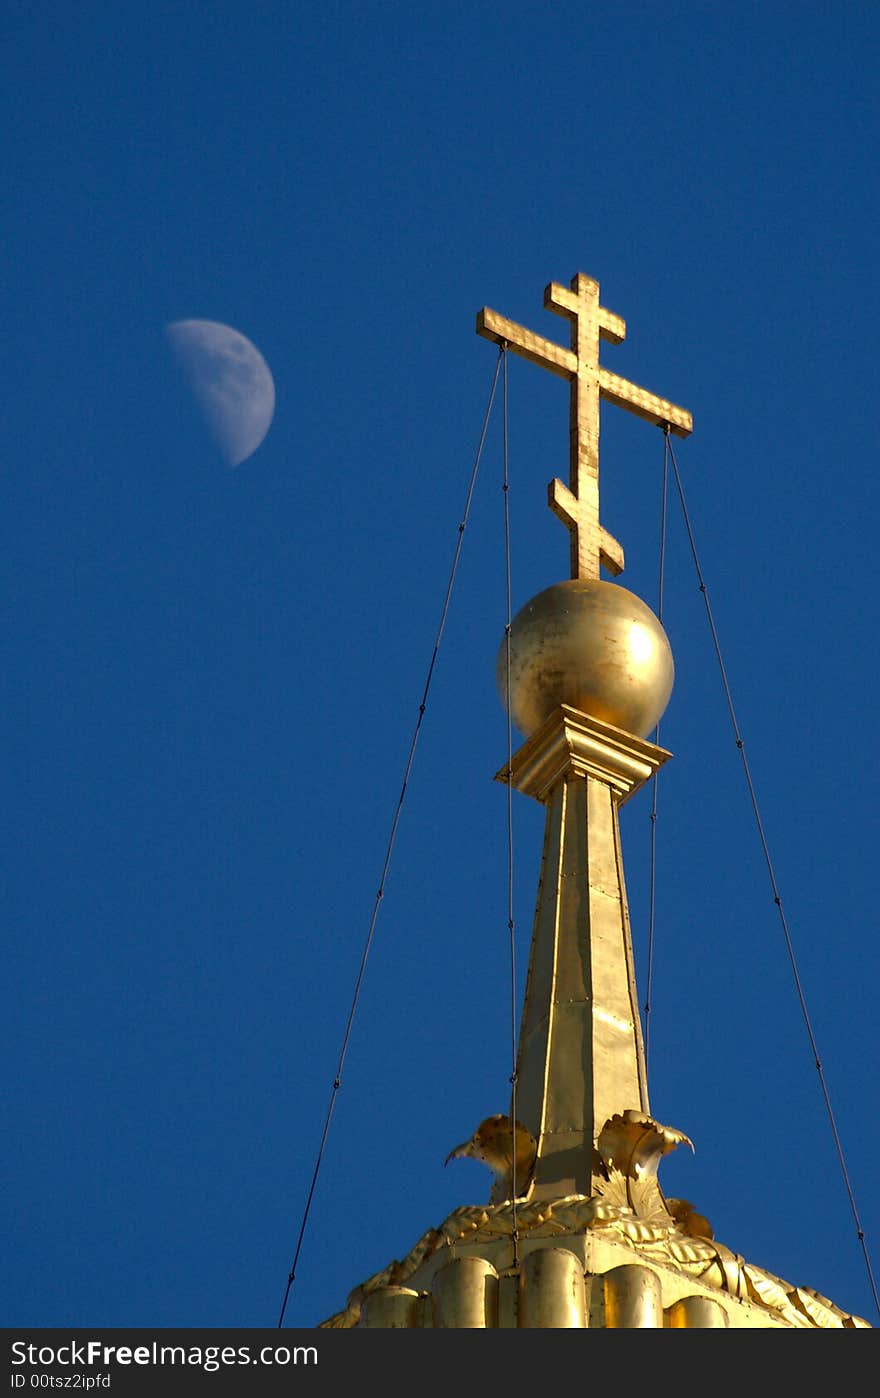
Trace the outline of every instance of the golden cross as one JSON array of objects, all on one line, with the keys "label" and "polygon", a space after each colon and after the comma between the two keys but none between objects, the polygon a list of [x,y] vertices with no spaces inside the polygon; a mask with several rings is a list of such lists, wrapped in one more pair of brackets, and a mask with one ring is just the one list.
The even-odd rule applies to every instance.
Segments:
[{"label": "golden cross", "polygon": [[682,437],[689,435],[693,427],[691,413],[605,370],[598,363],[600,338],[619,344],[626,336],[625,320],[599,305],[599,283],[579,272],[572,280],[570,289],[552,281],[544,291],[544,307],[571,320],[570,349],[565,349],[485,307],[477,315],[477,333],[570,381],[570,486],[555,478],[548,486],[548,505],[570,530],[572,578],[599,578],[601,562],[614,575],[624,570],[623,547],[600,525],[598,476],[599,402],[602,397]]}]

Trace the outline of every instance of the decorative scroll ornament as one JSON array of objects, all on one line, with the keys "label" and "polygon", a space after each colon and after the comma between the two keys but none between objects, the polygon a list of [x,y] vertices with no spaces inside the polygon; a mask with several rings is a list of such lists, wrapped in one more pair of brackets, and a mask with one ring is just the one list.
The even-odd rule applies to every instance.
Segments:
[{"label": "decorative scroll ornament", "polygon": [[660,1189],[657,1173],[660,1162],[665,1155],[683,1143],[693,1148],[693,1144],[687,1136],[674,1128],[662,1126],[644,1113],[631,1109],[610,1118],[600,1132],[598,1150],[605,1179],[598,1184],[598,1195],[607,1202],[631,1211],[638,1218],[665,1229],[676,1222]]},{"label": "decorative scroll ornament", "polygon": [[509,1116],[498,1114],[484,1120],[469,1140],[451,1151],[444,1162],[459,1158],[472,1158],[485,1164],[492,1172],[494,1178],[489,1202],[498,1203],[510,1198],[514,1181],[518,1195],[527,1193],[531,1181],[536,1157],[537,1143],[529,1131],[519,1121],[515,1123],[516,1146],[516,1169],[512,1169],[512,1148],[514,1133]]}]

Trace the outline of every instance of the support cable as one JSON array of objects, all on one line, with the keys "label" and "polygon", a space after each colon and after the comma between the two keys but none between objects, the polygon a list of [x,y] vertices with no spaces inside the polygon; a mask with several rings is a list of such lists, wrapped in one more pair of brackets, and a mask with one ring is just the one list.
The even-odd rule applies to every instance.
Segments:
[{"label": "support cable", "polygon": [[301,1251],[338,1094],[342,1083],[342,1073],[349,1046],[354,1020],[388,874],[393,849],[440,645],[446,622],[463,543],[464,532],[468,522],[477,475],[493,406],[504,349],[500,349],[466,494],[465,502],[439,622],[412,737],[402,783],[390,830],[380,879],[360,963],[316,1159],[277,1325],[282,1326]]},{"label": "support cable", "polygon": [[[644,1007],[645,1027],[644,1055],[646,1076],[649,1067],[654,949],[656,873],[656,837],[658,810],[658,772],[655,770],[652,780],[652,804],[650,816],[650,858],[649,915],[646,984],[646,995]],[[667,427],[664,436],[664,453],[661,496],[661,510],[658,575],[658,620],[663,621],[665,559],[667,524],[669,450],[669,431]],[[653,743],[659,746],[660,726],[659,720],[653,734]]]},{"label": "support cable", "polygon": [[511,1130],[512,1266],[518,1267],[517,1173],[516,1168],[517,1073],[516,1017],[517,1003],[514,899],[514,865],[512,780],[511,654],[511,569],[509,491],[508,378],[507,345],[503,343],[503,483],[506,602],[505,647],[505,705],[507,716],[507,832],[508,854],[508,922],[510,973],[511,1091]]},{"label": "support cable", "polygon": [[743,739],[739,727],[706,585],[700,564],[675,453],[669,440],[668,426],[665,430],[668,449],[700,590],[702,594],[735,741],[740,755],[753,813],[767,869],[774,902],[777,909],[794,980],[797,997],[813,1057],[828,1118],[836,1152],[875,1306],[880,1315],[880,1298],[874,1276],[864,1230],[861,1223],[857,1206],[815,1036],[808,1011],[793,944],[760,814],[757,798]]}]

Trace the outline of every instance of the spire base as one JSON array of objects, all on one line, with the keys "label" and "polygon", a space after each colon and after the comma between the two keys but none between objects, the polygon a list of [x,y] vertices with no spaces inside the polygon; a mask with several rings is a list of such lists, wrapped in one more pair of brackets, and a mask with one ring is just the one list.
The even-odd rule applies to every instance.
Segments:
[{"label": "spire base", "polygon": [[[529,1199],[551,1199],[573,1194],[593,1195],[599,1187],[603,1168],[596,1146],[604,1124],[620,1112],[648,1113],[648,1095],[619,832],[618,809],[670,756],[665,750],[564,704],[527,740],[512,759],[509,779],[515,787],[546,806],[544,846],[518,1051],[516,1115],[537,1143]],[[508,780],[507,768],[498,777]]]},{"label": "spire base", "polygon": [[[618,807],[627,800],[673,755],[667,750],[567,705],[561,705],[519,749],[512,759],[509,777],[515,789],[546,805],[553,788],[562,780],[588,776],[608,784]],[[496,773],[495,780],[507,784],[509,770],[505,767]]]}]

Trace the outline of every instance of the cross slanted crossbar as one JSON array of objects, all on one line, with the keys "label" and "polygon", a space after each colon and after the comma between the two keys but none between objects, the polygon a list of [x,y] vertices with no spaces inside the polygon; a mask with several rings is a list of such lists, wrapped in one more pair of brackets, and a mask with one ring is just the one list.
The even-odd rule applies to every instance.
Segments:
[{"label": "cross slanted crossbar", "polygon": [[544,307],[571,320],[571,338],[569,350],[484,307],[477,315],[476,332],[570,382],[570,463],[569,486],[555,478],[548,486],[548,505],[570,530],[572,578],[599,578],[601,564],[614,574],[622,572],[624,564],[623,548],[599,523],[598,451],[599,447],[599,402],[602,397],[683,438],[691,433],[692,414],[599,366],[599,339],[618,344],[626,337],[625,320],[599,305],[599,283],[579,272],[568,288],[552,281],[544,291]]}]

